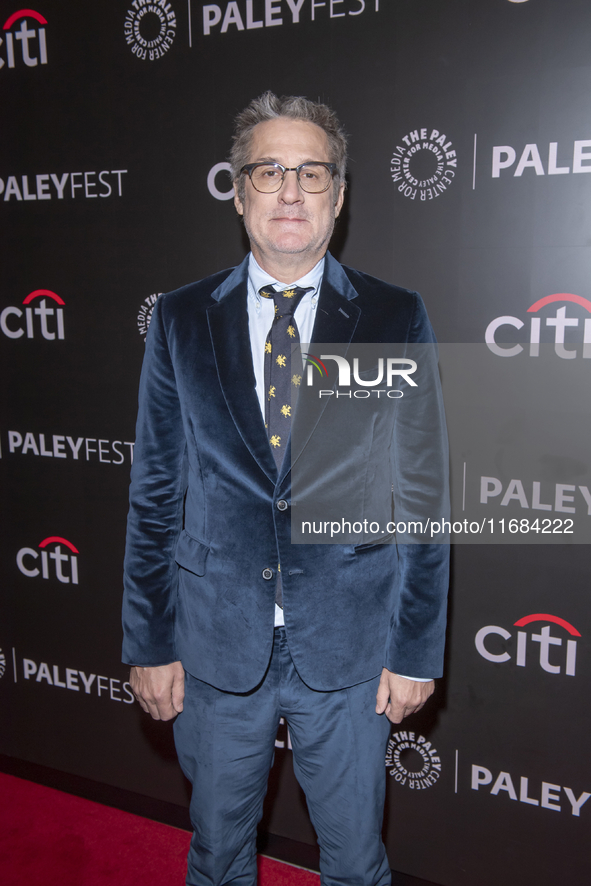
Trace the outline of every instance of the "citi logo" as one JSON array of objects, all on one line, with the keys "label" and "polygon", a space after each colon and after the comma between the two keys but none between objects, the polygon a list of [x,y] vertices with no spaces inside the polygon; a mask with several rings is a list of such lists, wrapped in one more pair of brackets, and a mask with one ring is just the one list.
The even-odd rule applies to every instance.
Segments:
[{"label": "citi logo", "polygon": [[[580,632],[571,624],[560,617],[549,614],[533,614],[522,617],[513,626],[520,629],[513,633],[501,626],[489,625],[480,629],[475,636],[475,645],[479,654],[488,661],[500,664],[514,661],[516,666],[525,667],[535,662],[547,673],[554,675],[564,674],[568,676],[576,676],[577,640],[573,637],[581,637]],[[534,628],[523,630],[529,625],[534,625],[540,632],[534,632]],[[514,656],[508,651],[507,646],[514,647]],[[514,633],[516,634],[516,645],[512,644]],[[555,633],[550,633],[553,628]]]},{"label": "citi logo", "polygon": [[0,328],[4,335],[12,339],[18,339],[24,336],[29,339],[41,337],[47,341],[64,340],[64,300],[56,293],[47,289],[38,289],[28,294],[23,300],[24,310],[15,306],[9,306],[0,311]]},{"label": "citi logo", "polygon": [[16,557],[17,567],[22,574],[29,578],[36,578],[40,576],[44,579],[56,577],[59,583],[78,585],[78,559],[76,555],[80,553],[75,546],[65,538],[57,536],[49,536],[39,543],[38,550],[28,547],[24,547],[19,550]]},{"label": "citi logo", "polygon": [[[46,30],[43,26],[47,24],[47,20],[39,13],[31,9],[21,9],[9,16],[3,25],[4,35],[4,41],[0,36],[0,45],[5,42],[6,58],[0,57],[0,67],[14,68],[22,63],[29,68],[47,64]],[[20,21],[20,28],[14,27]],[[32,19],[32,27],[28,26]]]},{"label": "citi logo", "polygon": [[[565,293],[559,293],[546,296],[538,300],[527,309],[529,316],[529,356],[538,357],[543,328],[549,331],[550,341],[553,337],[555,354],[562,359],[574,359],[579,355],[585,358],[591,358],[591,317],[586,316],[585,312],[591,315],[591,301],[577,294]],[[525,326],[525,321],[516,316],[506,315],[495,318],[489,323],[485,332],[485,341],[489,349],[496,355],[502,357],[515,357],[526,349],[520,344],[510,346],[499,344],[496,339],[501,337],[499,330],[506,326],[519,330]],[[577,330],[577,339],[569,333],[571,340],[568,347],[565,341],[567,330]],[[550,304],[555,313],[544,311]],[[557,303],[563,306],[554,308]],[[572,305],[579,306],[573,310]],[[571,314],[567,316],[567,308]],[[574,312],[580,316],[572,316]]]}]

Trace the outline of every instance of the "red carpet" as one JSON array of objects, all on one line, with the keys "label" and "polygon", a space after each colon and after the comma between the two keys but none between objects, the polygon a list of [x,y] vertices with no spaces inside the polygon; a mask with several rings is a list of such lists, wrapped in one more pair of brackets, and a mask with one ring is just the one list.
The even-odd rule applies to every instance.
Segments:
[{"label": "red carpet", "polygon": [[[186,871],[186,858],[190,835],[186,832],[21,779],[0,773],[0,883],[4,886],[184,886]],[[318,875],[266,858],[259,857],[259,886],[319,886],[320,879]]]}]

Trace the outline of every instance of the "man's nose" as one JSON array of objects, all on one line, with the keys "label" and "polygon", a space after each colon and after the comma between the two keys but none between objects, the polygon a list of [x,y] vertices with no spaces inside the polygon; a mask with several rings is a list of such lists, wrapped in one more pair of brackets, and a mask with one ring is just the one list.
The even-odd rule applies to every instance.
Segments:
[{"label": "man's nose", "polygon": [[285,172],[284,180],[278,195],[280,201],[290,204],[304,201],[304,191],[300,188],[296,171],[290,170]]}]

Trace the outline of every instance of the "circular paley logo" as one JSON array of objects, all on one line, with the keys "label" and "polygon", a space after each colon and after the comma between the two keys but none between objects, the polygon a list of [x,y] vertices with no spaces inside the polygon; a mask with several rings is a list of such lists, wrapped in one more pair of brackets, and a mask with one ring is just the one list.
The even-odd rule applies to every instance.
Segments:
[{"label": "circular paley logo", "polygon": [[392,735],[388,742],[385,763],[390,775],[400,784],[413,789],[425,789],[430,787],[438,781],[441,773],[441,760],[437,751],[427,739],[421,735],[416,735],[412,732],[401,731]]},{"label": "circular paley logo", "polygon": [[457,168],[457,156],[451,140],[438,130],[423,127],[412,131],[403,136],[393,152],[390,163],[390,174],[400,193],[412,200],[429,201],[442,195],[455,180]]},{"label": "circular paley logo", "polygon": [[6,669],[6,658],[1,648],[0,651],[0,679],[3,677]]},{"label": "circular paley logo", "polygon": [[153,60],[163,57],[168,51],[172,45],[176,34],[176,15],[168,0],[153,0],[149,2],[134,0],[126,13],[124,31],[126,41],[134,55],[143,60]]},{"label": "circular paley logo", "polygon": [[159,293],[155,294],[152,294],[146,297],[141,304],[137,316],[137,327],[140,334],[145,342],[152,315],[154,307],[158,298],[163,293]]}]

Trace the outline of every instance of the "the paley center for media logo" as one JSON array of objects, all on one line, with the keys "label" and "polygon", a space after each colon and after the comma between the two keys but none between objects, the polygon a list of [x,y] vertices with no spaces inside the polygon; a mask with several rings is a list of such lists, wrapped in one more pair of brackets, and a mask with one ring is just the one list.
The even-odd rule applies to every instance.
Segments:
[{"label": "the paley center for media logo", "polygon": [[421,127],[410,131],[402,137],[392,152],[390,163],[390,172],[393,183],[397,186],[397,191],[410,200],[430,201],[443,195],[453,183],[457,173],[457,154],[451,139],[437,128]]},{"label": "the paley center for media logo", "polygon": [[[510,800],[524,805],[525,809],[549,810],[566,815],[570,818],[591,814],[591,804],[586,805],[591,796],[590,791],[582,790],[580,785],[572,788],[568,785],[560,784],[557,771],[544,777],[533,777],[531,761],[519,769],[511,771],[502,768],[502,748],[497,761],[474,762],[474,755],[465,755],[460,747],[455,750],[455,773],[453,779],[447,781],[447,790],[453,790],[454,796],[474,797],[474,793],[488,794],[493,803]],[[442,757],[429,739],[410,730],[399,730],[391,736],[387,746],[385,763],[392,780],[403,788],[417,791],[429,789],[439,782],[442,772]]]},{"label": "the paley center for media logo", "polygon": [[423,790],[431,787],[436,784],[440,777],[442,769],[442,763],[441,758],[437,750],[427,738],[412,731],[400,730],[393,734],[388,741],[386,753],[385,763],[390,775],[399,784],[414,790]]},{"label": "the paley center for media logo", "polygon": [[169,0],[133,0],[125,15],[124,33],[125,39],[132,52],[138,59],[152,61],[163,57],[172,47],[176,34],[177,22],[175,10]]},{"label": "the paley center for media logo", "polygon": [[152,293],[144,298],[138,310],[136,319],[138,331],[145,343],[155,304],[162,293]]}]

